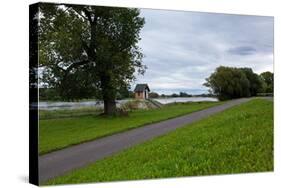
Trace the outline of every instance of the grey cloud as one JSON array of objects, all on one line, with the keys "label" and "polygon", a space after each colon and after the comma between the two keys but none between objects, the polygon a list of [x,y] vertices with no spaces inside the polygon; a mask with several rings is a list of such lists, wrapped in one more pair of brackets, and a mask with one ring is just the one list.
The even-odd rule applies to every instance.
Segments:
[{"label": "grey cloud", "polygon": [[240,47],[232,48],[227,51],[231,54],[238,55],[251,55],[255,53],[256,53],[257,50],[254,48],[247,46],[242,46]]}]

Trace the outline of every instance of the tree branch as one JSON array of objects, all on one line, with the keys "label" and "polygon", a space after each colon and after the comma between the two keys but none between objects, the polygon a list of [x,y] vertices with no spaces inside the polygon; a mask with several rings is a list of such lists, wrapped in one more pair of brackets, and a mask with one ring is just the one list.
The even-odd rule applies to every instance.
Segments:
[{"label": "tree branch", "polygon": [[88,20],[88,18],[84,16],[84,15],[80,13],[81,12],[73,7],[71,8],[80,16],[86,20]]},{"label": "tree branch", "polygon": [[80,38],[82,45],[83,48],[86,52],[89,57],[89,55],[90,49],[88,45],[82,38],[82,35]]},{"label": "tree branch", "polygon": [[82,65],[88,64],[90,61],[89,60],[85,60],[83,61],[77,62],[72,64],[65,70],[67,74],[74,68],[76,68]]},{"label": "tree branch", "polygon": [[57,68],[65,73],[67,71],[61,67],[57,64],[54,65],[56,65],[56,69]]},{"label": "tree branch", "polygon": [[[92,23],[93,21],[91,15],[91,14],[85,7],[82,9],[86,16],[89,22]],[[96,17],[96,16],[95,15],[95,17]]]}]

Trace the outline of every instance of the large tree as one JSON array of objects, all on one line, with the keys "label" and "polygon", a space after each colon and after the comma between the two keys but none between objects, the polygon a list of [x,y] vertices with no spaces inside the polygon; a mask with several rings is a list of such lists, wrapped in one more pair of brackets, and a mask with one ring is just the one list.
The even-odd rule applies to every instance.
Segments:
[{"label": "large tree", "polygon": [[274,79],[274,74],[268,71],[266,72],[264,72],[260,74],[260,78],[263,80],[264,84],[264,92],[267,93],[273,93]]},{"label": "large tree", "polygon": [[94,96],[104,101],[104,114],[114,114],[116,110],[115,98],[119,90],[129,86],[130,82],[135,79],[134,74],[136,72],[143,74],[146,68],[142,63],[142,54],[140,48],[136,45],[140,39],[139,33],[144,24],[144,18],[140,17],[140,10],[131,8],[123,8],[103,7],[97,6],[45,4],[40,4],[39,44],[40,65],[43,71],[41,82],[46,83],[49,88],[55,88],[63,99],[68,100],[72,100]]},{"label": "large tree", "polygon": [[250,95],[250,83],[243,71],[241,69],[229,67],[219,66],[221,67],[216,68],[215,72],[211,74],[209,78],[206,79],[206,83],[204,83],[205,86],[210,87],[212,93],[216,95],[217,95],[220,100],[225,100],[234,98],[245,97],[249,97]]},{"label": "large tree", "polygon": [[262,80],[259,75],[253,72],[251,68],[240,68],[240,70],[242,70],[246,76],[249,81],[250,85],[249,84],[250,88],[249,88],[251,96],[256,96],[258,92],[259,93],[263,91],[263,84]]},{"label": "large tree", "polygon": [[244,97],[256,96],[259,91],[260,93],[263,89],[263,83],[261,78],[257,74],[253,72],[251,68],[243,68],[227,67],[221,66],[217,68],[216,68],[215,72],[210,75],[210,77],[206,79],[206,83],[204,83],[204,85],[210,88],[211,93],[217,95],[220,100],[224,100],[228,99]]}]

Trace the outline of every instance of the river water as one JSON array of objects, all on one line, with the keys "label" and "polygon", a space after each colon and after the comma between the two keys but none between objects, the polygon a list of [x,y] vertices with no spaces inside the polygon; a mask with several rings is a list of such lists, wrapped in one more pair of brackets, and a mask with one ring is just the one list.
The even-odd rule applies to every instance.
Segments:
[{"label": "river water", "polygon": [[173,98],[163,98],[153,99],[163,104],[165,104],[177,102],[194,102],[211,101],[218,101],[218,99],[217,98],[207,97],[177,97]]},{"label": "river water", "polygon": [[[90,101],[70,102],[39,102],[39,109],[42,110],[50,110],[69,109],[76,109],[86,107],[90,107],[103,108],[103,102],[94,100],[92,100]],[[207,97],[178,97],[174,98],[163,98],[153,99],[163,104],[165,104],[177,102],[191,102],[210,101],[219,101],[215,98]],[[117,100],[117,106],[119,106],[124,103],[128,102],[131,99],[125,99],[123,100]]]}]

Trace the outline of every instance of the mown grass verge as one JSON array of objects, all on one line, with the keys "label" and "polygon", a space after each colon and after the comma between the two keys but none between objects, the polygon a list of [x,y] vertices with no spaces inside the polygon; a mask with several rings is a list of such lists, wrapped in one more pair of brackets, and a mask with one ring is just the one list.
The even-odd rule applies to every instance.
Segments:
[{"label": "mown grass verge", "polygon": [[92,115],[69,118],[45,119],[40,119],[39,126],[39,154],[41,155],[49,152],[67,147],[71,145],[77,144],[88,141],[93,140],[105,136],[142,126],[155,122],[161,121],[207,108],[216,105],[221,104],[221,102],[197,102],[193,103],[181,103],[164,106],[164,107],[159,109],[141,110],[134,111],[130,112],[128,117],[105,117],[96,115]]},{"label": "mown grass verge", "polygon": [[140,145],[131,148],[81,169],[75,170],[63,176],[48,181],[47,184],[66,184],[92,182],[144,179],[174,177],[222,174],[273,171],[273,102],[261,99],[256,99],[232,108],[225,111],[209,117],[186,127],[180,128],[169,134],[159,137]]}]

